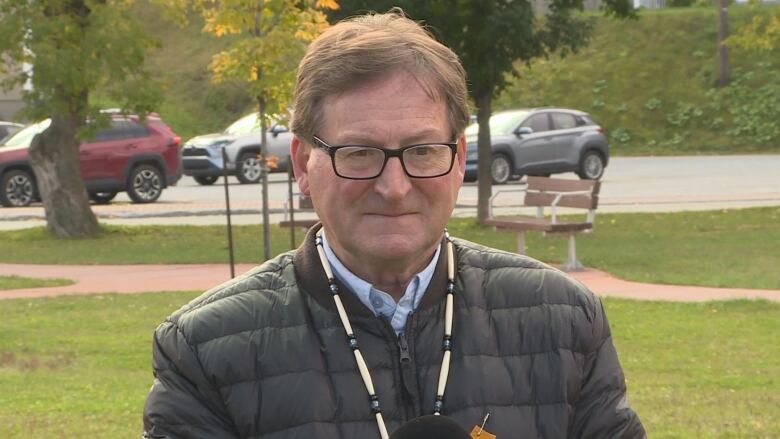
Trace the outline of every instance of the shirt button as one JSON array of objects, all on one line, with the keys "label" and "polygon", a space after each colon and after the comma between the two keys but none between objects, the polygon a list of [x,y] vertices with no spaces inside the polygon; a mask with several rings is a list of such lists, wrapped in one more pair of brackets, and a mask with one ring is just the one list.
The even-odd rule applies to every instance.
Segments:
[{"label": "shirt button", "polygon": [[378,297],[372,299],[372,305],[376,308],[381,308],[383,305],[383,301],[379,298]]}]

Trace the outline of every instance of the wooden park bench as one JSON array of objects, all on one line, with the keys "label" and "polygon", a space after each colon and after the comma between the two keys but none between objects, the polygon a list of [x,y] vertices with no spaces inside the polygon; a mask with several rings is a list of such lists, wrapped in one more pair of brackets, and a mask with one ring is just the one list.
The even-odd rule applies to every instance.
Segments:
[{"label": "wooden park bench", "polygon": [[[526,254],[525,232],[531,230],[541,231],[543,235],[552,234],[566,234],[568,238],[568,254],[566,263],[560,268],[565,271],[579,271],[584,269],[583,265],[576,259],[576,247],[575,238],[576,234],[581,232],[588,233],[592,231],[595,218],[595,211],[598,205],[598,196],[600,188],[600,181],[582,180],[570,180],[528,176],[523,207],[537,207],[536,217],[520,216],[495,218],[492,214],[484,223],[500,230],[511,230],[517,232],[517,251],[521,254]],[[560,220],[557,208],[572,208],[587,209],[587,214],[584,221]],[[550,215],[545,217],[544,208],[550,207]],[[495,196],[491,200],[491,212],[492,202]]]}]

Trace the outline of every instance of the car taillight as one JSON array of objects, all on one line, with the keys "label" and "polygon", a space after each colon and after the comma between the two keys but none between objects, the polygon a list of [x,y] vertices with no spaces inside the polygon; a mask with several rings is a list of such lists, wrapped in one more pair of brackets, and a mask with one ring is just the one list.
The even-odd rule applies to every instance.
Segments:
[{"label": "car taillight", "polygon": [[181,137],[179,136],[174,136],[168,146],[177,147],[181,146]]}]

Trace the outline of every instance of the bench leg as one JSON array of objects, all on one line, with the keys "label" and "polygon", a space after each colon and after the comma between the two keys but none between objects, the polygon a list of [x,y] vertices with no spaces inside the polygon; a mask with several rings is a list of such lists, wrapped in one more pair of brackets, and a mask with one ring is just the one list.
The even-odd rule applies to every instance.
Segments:
[{"label": "bench leg", "polygon": [[526,231],[520,231],[518,232],[517,233],[517,250],[518,254],[520,254],[525,255],[526,253],[525,232]]},{"label": "bench leg", "polygon": [[576,259],[576,252],[575,233],[570,233],[568,236],[568,251],[567,262],[560,268],[564,271],[584,271],[584,266]]}]

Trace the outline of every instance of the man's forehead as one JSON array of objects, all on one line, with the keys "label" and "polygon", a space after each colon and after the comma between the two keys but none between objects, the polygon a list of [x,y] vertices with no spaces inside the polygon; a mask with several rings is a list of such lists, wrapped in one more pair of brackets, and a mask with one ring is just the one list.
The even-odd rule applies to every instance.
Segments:
[{"label": "man's forehead", "polygon": [[352,143],[384,140],[389,136],[405,142],[418,140],[423,141],[442,141],[450,131],[446,105],[438,96],[430,95],[423,85],[411,78],[409,74],[399,72],[356,85],[342,92],[329,95],[324,99],[320,108],[322,112],[320,133],[329,137],[327,141],[341,143],[348,142]]}]

